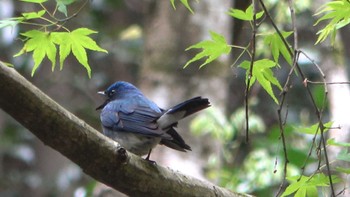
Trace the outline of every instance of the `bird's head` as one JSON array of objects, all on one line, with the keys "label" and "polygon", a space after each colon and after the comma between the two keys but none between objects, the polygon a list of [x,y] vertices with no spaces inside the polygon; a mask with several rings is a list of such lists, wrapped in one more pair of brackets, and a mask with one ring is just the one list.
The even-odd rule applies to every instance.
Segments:
[{"label": "bird's head", "polygon": [[101,109],[111,101],[126,95],[131,94],[139,94],[141,93],[140,90],[130,83],[123,81],[118,81],[108,87],[107,89],[103,91],[99,91],[98,94],[102,95],[108,98],[106,100],[103,104],[96,108],[96,110],[97,110]]}]

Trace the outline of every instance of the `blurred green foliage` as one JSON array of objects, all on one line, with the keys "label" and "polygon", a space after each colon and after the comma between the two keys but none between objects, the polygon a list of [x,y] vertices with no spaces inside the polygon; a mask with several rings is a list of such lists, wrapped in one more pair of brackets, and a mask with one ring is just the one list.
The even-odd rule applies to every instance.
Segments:
[{"label": "blurred green foliage", "polygon": [[[249,121],[251,139],[248,145],[243,139],[242,134],[245,129],[245,109],[237,108],[228,117],[222,110],[212,107],[194,119],[190,126],[193,133],[198,136],[210,136],[219,142],[219,154],[213,153],[208,156],[206,171],[207,176],[221,185],[236,191],[253,193],[259,196],[270,196],[275,193],[283,179],[284,156],[279,126],[273,121],[275,117],[270,117],[271,111],[276,111],[275,107],[271,106],[266,96],[255,94],[249,99],[261,101],[250,106]],[[112,58],[101,59],[98,54],[87,54],[96,68],[93,88],[109,83],[107,79],[123,76],[127,73],[137,79],[138,65],[141,61],[143,25],[141,18],[135,10],[128,10],[127,2],[108,0],[104,1],[94,1],[89,12],[82,12],[81,22],[89,24],[104,34],[95,36],[104,43]],[[62,185],[71,184],[75,191],[81,191],[87,196],[91,196],[98,182],[82,176],[82,172],[71,166],[57,173],[52,182],[45,180],[35,167],[38,157],[35,147],[35,137],[11,120],[0,124],[0,149],[1,165],[0,196],[17,196],[41,187],[47,189],[46,194],[50,196],[58,196],[67,190]],[[288,156],[287,179],[290,184],[283,195],[310,196],[321,195],[323,190],[327,190],[329,183],[325,174],[314,170],[319,161],[317,151],[309,151],[317,146],[314,142],[320,139],[318,124],[311,125],[317,121],[310,114],[310,107],[300,91],[303,87],[299,84],[294,86],[289,95],[288,124],[284,125],[284,134],[288,142],[286,147]],[[261,23],[258,30],[257,53],[260,62],[253,73],[264,74],[259,82],[276,103],[277,97],[271,84],[281,89],[279,81],[285,75],[277,69],[272,72],[271,67],[284,66],[286,61],[290,66],[292,60],[285,46],[269,24]],[[95,112],[91,110],[92,93],[87,91],[88,82],[74,73],[66,77],[72,79],[75,92],[70,92],[61,87],[54,87],[65,94],[66,106],[96,126],[98,122]],[[349,23],[349,14],[346,0],[339,0],[325,5],[318,14],[323,15],[314,25],[330,21],[325,27],[319,31],[318,44],[330,36],[334,39],[336,30]],[[18,17],[1,20],[0,27],[10,26],[14,27],[22,22],[34,22],[49,13],[39,4],[52,3],[50,7],[66,17],[76,10],[69,8],[83,1],[59,0],[47,2],[43,0],[26,0],[26,2],[35,2],[40,9],[33,12],[25,12]],[[213,31],[211,35],[212,40],[202,41],[187,49],[203,49],[197,55],[187,62],[186,66],[195,61],[207,58],[203,65],[211,62],[223,54],[230,53],[232,49],[240,46],[231,46],[223,36]],[[265,2],[280,28],[289,27],[290,17],[287,1],[269,0]],[[294,0],[295,11],[299,14],[298,28],[307,31],[313,22],[310,8],[312,1]],[[317,106],[325,108],[324,117],[328,118],[329,114],[323,86],[315,86],[311,88]],[[253,9],[251,5],[246,10],[230,9],[227,14],[234,18],[246,21],[251,25],[253,17]],[[336,161],[350,162],[350,153],[346,150],[350,144],[337,142],[333,139],[329,139],[326,146],[337,146],[343,149],[336,157]],[[63,44],[62,38],[50,43],[41,45],[46,47],[34,64],[37,66],[46,55],[54,65],[53,49],[52,44]],[[350,175],[350,168],[335,164],[333,170]],[[91,49],[91,40],[86,36],[94,31],[85,29],[85,36],[81,37],[90,44],[84,47],[81,40],[80,47]],[[31,61],[21,55],[16,61],[17,68]],[[42,84],[55,83],[46,81],[47,78],[53,78],[57,81],[64,78],[42,75]],[[47,38],[51,31],[40,29],[39,38]],[[251,55],[248,50],[248,45],[239,48],[248,56],[240,55],[241,59]],[[290,42],[291,31],[282,31],[283,38]],[[118,13],[125,13],[117,24],[112,15]],[[195,14],[188,1],[179,1],[191,12]],[[1,48],[6,52],[17,51],[22,47]],[[248,70],[249,62],[234,60]],[[304,38],[302,45],[314,44],[312,39]],[[23,53],[33,51],[33,45],[27,45]],[[264,12],[258,12],[256,19],[264,19]],[[259,64],[268,67],[268,71],[259,70]],[[65,56],[74,49],[66,46]],[[80,57],[85,65],[87,60],[84,55]],[[58,27],[52,21],[48,23],[54,28]],[[323,124],[327,128],[331,127],[331,122]],[[25,35],[27,44],[32,37]],[[171,5],[175,8],[175,0],[170,0]],[[76,64],[67,58],[67,64]],[[94,48],[104,52],[97,44]],[[309,76],[316,75],[312,71],[308,71]],[[110,72],[100,71],[108,67]],[[339,181],[336,176],[332,176],[335,182]],[[264,111],[255,112],[256,107]],[[64,176],[69,173],[76,176]],[[302,168],[306,170],[301,176]],[[64,59],[60,59],[61,67]],[[78,24],[73,24],[74,30]],[[121,62],[122,66],[117,66]]]}]

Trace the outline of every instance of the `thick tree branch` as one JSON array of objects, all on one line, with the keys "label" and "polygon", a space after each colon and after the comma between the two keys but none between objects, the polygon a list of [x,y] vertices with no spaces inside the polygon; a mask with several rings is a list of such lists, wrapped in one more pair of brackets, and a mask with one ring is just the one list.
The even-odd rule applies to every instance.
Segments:
[{"label": "thick tree branch", "polygon": [[152,164],[144,160],[139,157],[127,152],[115,142],[107,138],[59,105],[42,92],[14,70],[0,62],[0,107],[40,139],[42,142],[56,150],[81,167],[85,173],[99,181],[131,196],[247,196],[249,195],[235,193],[206,182],[201,181],[191,177],[180,174],[166,168]]}]

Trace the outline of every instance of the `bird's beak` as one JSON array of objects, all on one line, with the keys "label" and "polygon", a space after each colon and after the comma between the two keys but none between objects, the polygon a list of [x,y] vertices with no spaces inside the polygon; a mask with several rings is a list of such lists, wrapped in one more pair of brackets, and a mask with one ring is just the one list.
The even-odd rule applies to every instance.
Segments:
[{"label": "bird's beak", "polygon": [[105,91],[101,91],[97,92],[98,94],[103,95],[105,96],[105,94],[106,96]]},{"label": "bird's beak", "polygon": [[[96,110],[99,110],[103,108],[109,101],[109,99],[107,99],[104,103],[96,108]],[[97,93],[101,95],[106,96],[106,95],[105,91],[98,91]]]},{"label": "bird's beak", "polygon": [[[96,110],[102,109],[109,103],[109,99],[107,99],[104,103],[96,108]],[[99,91],[96,93],[104,96],[106,96],[106,95],[105,91]]]}]

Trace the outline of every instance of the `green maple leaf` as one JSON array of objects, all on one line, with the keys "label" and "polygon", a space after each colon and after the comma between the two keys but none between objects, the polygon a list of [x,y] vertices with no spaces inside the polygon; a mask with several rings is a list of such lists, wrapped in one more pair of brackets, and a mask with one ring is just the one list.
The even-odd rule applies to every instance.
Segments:
[{"label": "green maple leaf", "polygon": [[[181,3],[193,14],[194,13],[188,2],[188,0],[180,0]],[[176,9],[175,2],[175,0],[170,0],[171,3],[173,8],[174,8],[174,11]]]},{"label": "green maple leaf", "polygon": [[[240,20],[249,21],[253,21],[254,15],[253,7],[251,4],[245,11],[237,9],[229,9],[231,10],[227,13],[231,16]],[[256,19],[258,19],[262,17],[264,12],[262,11],[261,11],[256,14]]]},{"label": "green maple leaf", "polygon": [[46,55],[51,62],[52,64],[52,68],[53,70],[55,66],[56,56],[56,47],[52,40],[52,37],[50,33],[36,30],[31,30],[21,34],[22,35],[28,38],[28,39],[24,45],[24,47],[16,54],[13,56],[15,57],[19,56],[27,52],[29,52],[33,51],[34,66],[33,66],[31,75],[33,76],[35,72],[43,60]]},{"label": "green maple leaf", "polygon": [[[283,197],[288,196],[294,193],[295,193],[294,196],[318,196],[317,189],[317,187],[325,187],[329,186],[329,177],[323,174],[323,173],[319,173],[312,176],[303,176],[305,175],[299,176],[290,176],[286,178],[292,183],[285,189],[285,190],[283,194],[280,196]],[[331,178],[334,184],[340,182],[340,181],[339,177],[335,175],[331,175]]]},{"label": "green maple leaf", "polygon": [[212,40],[208,40],[200,42],[187,48],[186,51],[192,49],[202,49],[202,52],[199,53],[185,64],[184,68],[185,68],[191,63],[195,61],[197,61],[203,58],[207,58],[205,62],[204,63],[200,65],[200,68],[216,59],[223,54],[228,54],[231,50],[231,48],[227,43],[224,37],[221,35],[211,31],[210,33]]},{"label": "green maple leaf", "polygon": [[349,152],[345,149],[343,150],[341,150],[337,156],[337,158],[336,156],[337,160],[339,160],[343,161],[350,162],[350,153],[347,153]]},{"label": "green maple leaf", "polygon": [[63,63],[67,56],[72,52],[75,57],[78,61],[81,64],[85,67],[88,73],[89,77],[91,77],[91,69],[88,63],[88,59],[86,49],[107,53],[107,51],[98,46],[94,40],[89,37],[90,34],[97,33],[96,31],[91,30],[87,28],[80,28],[70,32],[58,32],[52,33],[53,39],[55,43],[59,45],[60,65],[60,69],[64,68],[63,67]]},{"label": "green maple leaf", "polygon": [[10,26],[11,27],[13,28],[14,27],[22,21],[22,17],[19,17],[15,18],[10,18],[2,20],[0,20],[0,29],[6,27]]},{"label": "green maple leaf", "polygon": [[35,72],[45,57],[46,55],[52,64],[52,70],[54,70],[55,66],[57,49],[55,44],[59,45],[60,65],[60,69],[64,68],[63,67],[63,63],[67,56],[72,52],[78,61],[80,63],[85,67],[88,73],[89,77],[91,77],[91,69],[88,63],[88,58],[86,53],[86,49],[103,52],[107,52],[107,51],[99,47],[94,40],[87,36],[96,32],[92,30],[85,28],[80,28],[70,32],[54,32],[52,33],[35,30],[28,31],[21,34],[27,38],[23,48],[14,56],[16,57],[28,52],[34,51],[33,52],[34,65],[32,71],[32,77]]},{"label": "green maple leaf", "polygon": [[22,12],[23,20],[27,20],[39,18],[43,16],[46,12],[45,10],[40,10],[42,11],[35,12],[23,13]]},{"label": "green maple leaf", "polygon": [[350,173],[350,168],[336,167],[336,169],[335,167],[336,171],[343,173],[346,173],[348,176]]},{"label": "green maple leaf", "polygon": [[[287,48],[280,37],[277,33],[267,35],[264,39],[264,42],[269,45],[275,62],[278,63],[280,53],[281,54],[287,62],[291,65],[292,65],[292,59],[290,54],[289,53]],[[284,38],[285,39],[289,37],[293,32],[281,32],[281,33]]]},{"label": "green maple leaf", "polygon": [[34,12],[22,13],[22,17],[15,17],[9,18],[2,20],[0,20],[0,28],[6,27],[9,26],[14,27],[18,24],[24,22],[22,21],[29,20],[39,18],[43,16],[46,12],[45,10],[40,10],[42,11]]},{"label": "green maple leaf", "polygon": [[350,143],[344,142],[336,142],[334,138],[329,139],[327,141],[327,145],[339,146],[346,147],[350,147]]},{"label": "green maple leaf", "polygon": [[[318,132],[319,135],[320,133],[319,123],[316,123],[311,126],[309,127],[301,127],[303,126],[298,127],[294,127],[295,130],[302,133],[307,134],[314,135]],[[323,124],[325,128],[323,132],[327,132],[332,125],[334,123],[331,121]]]},{"label": "green maple leaf", "polygon": [[[271,68],[275,67],[277,65],[274,61],[266,59],[261,59],[263,60],[258,60],[254,62],[250,86],[249,88],[253,85],[256,79],[259,83],[272,98],[278,105],[278,101],[274,94],[271,83],[277,87],[281,90],[282,90],[282,88],[279,82],[273,75]],[[248,61],[245,61],[240,64],[240,68],[241,67],[247,70],[246,75],[246,80],[248,80],[248,76],[250,68],[250,64],[252,64]]]},{"label": "green maple leaf", "polygon": [[64,14],[67,18],[68,15],[67,10],[67,5],[69,5],[75,2],[75,0],[56,0],[57,8],[57,10]]},{"label": "green maple leaf", "polygon": [[40,4],[45,2],[49,0],[22,0],[20,1],[31,3],[36,3]]},{"label": "green maple leaf", "polygon": [[319,31],[317,32],[318,38],[315,44],[321,43],[322,42],[329,36],[331,36],[331,41],[332,45],[334,44],[337,31],[339,29],[349,24],[350,22],[350,2],[347,0],[334,0],[336,1],[331,1],[325,4],[319,12],[314,15],[316,15],[325,14],[313,25],[315,26],[321,22],[322,21],[329,20],[329,23],[323,28]]}]

